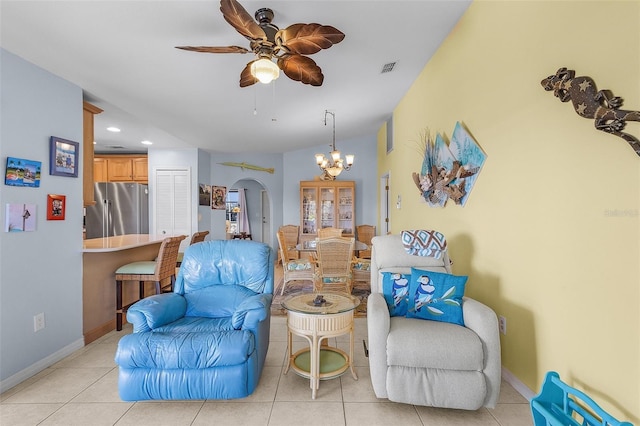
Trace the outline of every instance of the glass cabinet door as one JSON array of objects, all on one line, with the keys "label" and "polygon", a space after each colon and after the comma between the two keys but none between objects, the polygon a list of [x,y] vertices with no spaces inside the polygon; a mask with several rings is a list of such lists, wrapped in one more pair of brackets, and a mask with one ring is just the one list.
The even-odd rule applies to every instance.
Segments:
[{"label": "glass cabinet door", "polygon": [[300,210],[301,242],[308,241],[316,238],[318,230],[324,228],[342,228],[344,236],[354,236],[356,222],[355,217],[355,183],[351,181],[300,181]]},{"label": "glass cabinet door", "polygon": [[320,197],[321,203],[320,207],[321,221],[321,228],[336,227],[335,214],[335,198],[334,194],[335,192],[334,188],[320,188]]},{"label": "glass cabinet door", "polygon": [[317,188],[302,188],[301,194],[302,200],[302,234],[315,234],[317,229]]},{"label": "glass cabinet door", "polygon": [[337,212],[338,218],[338,224],[336,227],[343,229],[343,235],[354,235],[354,199],[353,188],[348,187],[346,188],[338,188],[337,200],[338,206]]}]

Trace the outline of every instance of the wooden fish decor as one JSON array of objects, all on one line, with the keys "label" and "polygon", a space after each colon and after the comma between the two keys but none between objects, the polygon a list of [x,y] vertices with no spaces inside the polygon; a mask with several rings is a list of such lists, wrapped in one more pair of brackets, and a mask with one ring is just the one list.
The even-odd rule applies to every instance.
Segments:
[{"label": "wooden fish decor", "polygon": [[235,167],[239,167],[244,170],[245,169],[260,171],[263,171],[268,173],[273,174],[275,170],[274,168],[267,168],[259,166],[248,164],[243,162],[241,163],[228,162],[225,162],[221,163],[217,163],[219,164],[227,166]]},{"label": "wooden fish decor", "polygon": [[576,113],[582,117],[594,119],[596,129],[618,136],[628,142],[640,157],[640,141],[632,135],[622,132],[626,125],[626,121],[640,121],[640,111],[619,110],[623,103],[623,99],[612,94],[609,90],[597,90],[595,83],[590,77],[583,76],[575,77],[575,71],[560,67],[556,73],[542,80],[541,84],[546,91],[553,91],[554,95],[564,102],[571,100]]}]

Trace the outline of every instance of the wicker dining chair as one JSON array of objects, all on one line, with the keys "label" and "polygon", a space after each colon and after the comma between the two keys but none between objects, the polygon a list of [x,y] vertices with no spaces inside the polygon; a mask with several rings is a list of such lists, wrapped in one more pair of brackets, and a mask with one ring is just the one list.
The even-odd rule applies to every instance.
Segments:
[{"label": "wicker dining chair", "polygon": [[289,281],[305,280],[314,281],[315,265],[311,258],[303,259],[292,259],[288,251],[288,245],[286,241],[286,236],[284,231],[281,228],[277,233],[277,237],[279,245],[279,250],[281,262],[282,262],[284,279],[281,291],[281,295],[284,294],[285,287]]},{"label": "wicker dining chair", "polygon": [[371,259],[356,257],[353,258],[352,265],[352,277],[353,282],[366,282],[370,287],[371,281]]},{"label": "wicker dining chair", "polygon": [[342,235],[343,230],[339,228],[327,227],[328,228],[324,228],[318,229],[318,230],[317,234],[318,238],[337,237],[341,237]]},{"label": "wicker dining chair", "polygon": [[[144,287],[145,281],[150,281],[155,283],[155,294],[159,294],[167,287],[167,292],[173,291],[173,287],[176,277],[176,266],[179,247],[181,242],[187,237],[184,235],[181,236],[165,238],[161,244],[156,260],[134,262],[124,265],[117,269],[115,274],[116,286],[116,327],[118,331],[122,330],[123,316],[128,308],[131,304],[123,306],[123,281],[137,281],[139,286],[139,298],[142,299],[145,297]],[[169,284],[163,284],[169,278]]]},{"label": "wicker dining chair", "polygon": [[[295,225],[284,225],[279,228],[279,231],[283,231],[284,237],[284,242],[286,245],[288,256],[289,256],[287,260],[293,260],[299,258],[299,253],[296,247],[299,241],[299,226]],[[278,263],[281,259],[281,252],[279,249],[278,254]]]},{"label": "wicker dining chair", "polygon": [[[189,245],[192,245],[204,241],[206,237],[209,233],[208,229],[207,231],[203,231],[195,232],[192,236]],[[179,250],[176,265],[176,267],[180,267],[181,264],[184,256],[184,252],[180,251]]]},{"label": "wicker dining chair", "polygon": [[371,259],[371,240],[376,234],[376,227],[372,225],[357,225],[356,228],[356,234],[357,240],[361,242],[366,244],[369,248],[366,250],[361,250],[357,253],[359,258]]},{"label": "wicker dining chair", "polygon": [[316,238],[316,271],[314,277],[314,291],[322,291],[325,286],[330,289],[334,287],[342,288],[349,294],[351,294],[352,288],[352,265],[355,239],[352,237],[328,237],[328,238]]}]

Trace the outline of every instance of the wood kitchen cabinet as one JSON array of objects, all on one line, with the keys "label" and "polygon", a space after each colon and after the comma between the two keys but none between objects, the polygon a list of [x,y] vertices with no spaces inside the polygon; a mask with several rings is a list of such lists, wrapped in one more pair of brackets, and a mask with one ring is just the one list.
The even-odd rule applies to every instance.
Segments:
[{"label": "wood kitchen cabinet", "polygon": [[93,165],[94,149],[93,143],[94,141],[94,116],[102,112],[103,110],[87,102],[83,102],[83,142],[82,146],[83,158],[83,205],[87,207],[95,204],[93,179],[94,175]]},{"label": "wood kitchen cabinet", "polygon": [[97,182],[129,182],[148,183],[148,160],[146,156],[134,155],[96,155],[94,158],[94,180]]},{"label": "wood kitchen cabinet", "polygon": [[343,229],[343,236],[354,236],[355,228],[355,181],[300,181],[300,204],[301,214],[300,239],[304,241],[316,238],[318,229],[330,227]]},{"label": "wood kitchen cabinet", "polygon": [[98,157],[94,157],[93,166],[94,182],[108,182],[107,159]]}]

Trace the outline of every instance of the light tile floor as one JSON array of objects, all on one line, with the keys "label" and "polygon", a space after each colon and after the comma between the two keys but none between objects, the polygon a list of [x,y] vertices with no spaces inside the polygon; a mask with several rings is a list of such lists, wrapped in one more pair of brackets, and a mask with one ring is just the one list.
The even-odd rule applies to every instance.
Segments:
[{"label": "light tile floor", "polygon": [[[355,325],[356,352],[354,359],[359,380],[355,381],[348,372],[341,377],[321,382],[316,401],[312,400],[308,381],[292,372],[283,374],[286,356],[286,322],[284,317],[272,317],[271,337],[269,351],[260,382],[255,392],[247,398],[227,401],[182,401],[122,402],[117,393],[117,368],[114,362],[114,356],[119,338],[132,330],[128,325],[123,332],[113,332],[90,344],[31,378],[0,395],[0,425],[79,425],[83,426],[114,425],[156,426],[165,425],[303,425],[307,426],[358,425],[410,425],[447,426],[451,425],[504,426],[531,426],[532,422],[528,402],[508,384],[503,381],[499,403],[495,409],[482,409],[473,412],[406,405],[377,399],[373,392],[369,376],[368,360],[365,356],[362,342],[367,337],[366,318],[357,318]],[[329,341],[348,351],[348,335]],[[304,341],[296,338],[293,345],[295,350],[303,346]]]}]

